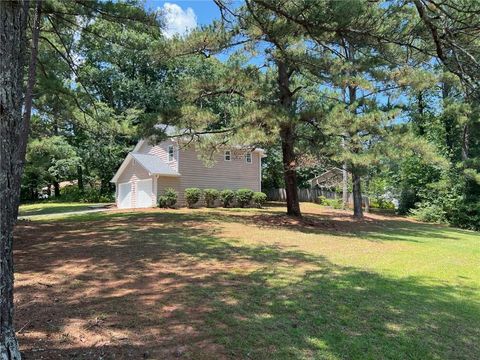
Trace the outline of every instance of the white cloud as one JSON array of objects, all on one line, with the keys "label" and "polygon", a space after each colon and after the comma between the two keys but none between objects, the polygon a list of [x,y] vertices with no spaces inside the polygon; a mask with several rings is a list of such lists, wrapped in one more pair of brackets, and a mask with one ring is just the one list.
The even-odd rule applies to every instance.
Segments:
[{"label": "white cloud", "polygon": [[177,34],[182,35],[187,34],[191,30],[197,26],[197,18],[195,13],[193,9],[189,7],[184,11],[179,5],[167,2],[166,2],[161,9],[164,15],[165,28],[163,29],[163,33],[165,37],[170,38]]}]

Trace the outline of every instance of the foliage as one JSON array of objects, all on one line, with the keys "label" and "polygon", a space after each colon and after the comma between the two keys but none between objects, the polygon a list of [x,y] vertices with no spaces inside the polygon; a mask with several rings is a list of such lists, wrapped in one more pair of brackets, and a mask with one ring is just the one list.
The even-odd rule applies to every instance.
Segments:
[{"label": "foliage", "polygon": [[227,208],[228,207],[234,202],[235,198],[235,193],[233,190],[227,189],[225,189],[221,191],[219,195],[222,202],[223,207]]},{"label": "foliage", "polygon": [[422,221],[436,223],[442,223],[446,222],[446,214],[443,208],[439,204],[431,203],[419,203],[415,209],[410,210],[410,212],[415,219]]},{"label": "foliage", "polygon": [[238,189],[235,193],[235,198],[238,205],[242,208],[249,205],[253,197],[254,193],[252,190],[248,189]]},{"label": "foliage", "polygon": [[205,202],[207,207],[214,207],[215,205],[215,201],[219,198],[220,194],[220,193],[218,190],[214,189],[204,189],[203,192]]},{"label": "foliage", "polygon": [[185,199],[189,208],[193,207],[199,202],[202,195],[202,190],[198,188],[188,188],[186,189],[185,190]]},{"label": "foliage", "polygon": [[324,196],[319,196],[318,201],[318,203],[322,205],[331,207],[335,209],[341,209],[342,207],[342,200],[340,199],[329,199]]},{"label": "foliage", "polygon": [[158,195],[157,203],[159,208],[169,208],[168,203],[168,198],[164,195],[160,195],[159,197]]},{"label": "foliage", "polygon": [[71,179],[75,177],[80,160],[74,148],[63,138],[59,136],[53,136],[46,138],[33,140],[29,143],[26,158],[25,174],[23,178],[23,183],[25,187],[38,191],[42,187],[53,183]]},{"label": "foliage", "polygon": [[395,204],[390,201],[380,197],[381,198],[369,197],[370,204],[369,202],[369,204],[371,208],[383,209],[387,210],[391,210],[395,209]]},{"label": "foliage", "polygon": [[255,206],[259,208],[261,208],[266,204],[267,200],[267,196],[265,193],[261,192],[254,192],[252,197],[252,201]]},{"label": "foliage", "polygon": [[178,194],[173,188],[167,188],[164,190],[164,194],[159,196],[158,199],[158,206],[162,208],[174,208],[177,202]]},{"label": "foliage", "polygon": [[61,195],[62,201],[69,202],[73,202],[96,203],[102,202],[106,203],[115,201],[113,192],[106,194],[102,192],[98,188],[86,187],[82,190],[75,185],[66,186],[61,189]]}]

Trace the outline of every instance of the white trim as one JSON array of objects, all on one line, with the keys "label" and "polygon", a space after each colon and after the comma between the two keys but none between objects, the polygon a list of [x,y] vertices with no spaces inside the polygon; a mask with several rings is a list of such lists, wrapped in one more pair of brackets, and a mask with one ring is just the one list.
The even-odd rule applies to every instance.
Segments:
[{"label": "white trim", "polygon": [[109,181],[116,184],[120,176],[128,165],[131,159],[133,158],[129,152],[126,157],[117,171],[114,176],[114,177]]},{"label": "white trim", "polygon": [[[252,164],[253,162],[252,154],[251,152],[247,152],[245,155],[245,163],[248,164]],[[250,161],[247,160],[250,159]]]},{"label": "white trim", "polygon": [[139,140],[135,147],[132,151],[132,152],[137,153],[135,152],[139,152],[139,151],[145,142],[146,141],[145,139],[141,139],[140,142]]},{"label": "white trim", "polygon": [[[129,153],[126,157],[114,176],[110,181],[110,182],[115,183],[117,183],[120,176],[128,165],[130,160],[136,161],[131,153]],[[173,177],[178,177],[182,175],[177,172],[177,174],[157,174],[159,175]],[[144,167],[142,163],[138,160],[138,164],[151,175],[155,175],[156,174],[151,174],[148,169]]]},{"label": "white trim", "polygon": [[177,173],[179,172],[180,164],[180,147],[177,141],[177,154],[176,169]]},{"label": "white trim", "polygon": [[[116,203],[117,207],[121,209],[124,208],[132,208],[133,198],[133,183],[130,181],[126,181],[128,182],[118,183],[117,186]],[[130,199],[129,203],[130,202],[129,206],[125,207],[122,207],[121,205],[121,201],[120,196],[122,185],[128,185],[130,186],[129,195]]]},{"label": "white trim", "polygon": [[[224,153],[224,161],[231,161],[232,159],[232,155],[231,150],[225,150]],[[227,151],[228,153],[228,155],[229,159],[226,159],[227,155]]]},{"label": "white trim", "polygon": [[[174,161],[175,161],[175,148],[173,144],[169,144],[167,147],[167,162],[170,163]],[[170,159],[170,149],[172,149],[172,159]]]},{"label": "white trim", "polygon": [[[136,188],[135,195],[135,208],[148,208],[153,207],[153,178],[148,178],[146,179],[138,179],[135,183]],[[144,205],[138,203],[140,194],[141,194],[139,190],[141,184],[145,183],[149,181],[149,189],[147,193],[149,199],[149,203],[145,204],[148,206],[142,206]]]},{"label": "white trim", "polygon": [[260,152],[258,157],[259,167],[259,191],[262,191],[262,161],[262,157]]}]

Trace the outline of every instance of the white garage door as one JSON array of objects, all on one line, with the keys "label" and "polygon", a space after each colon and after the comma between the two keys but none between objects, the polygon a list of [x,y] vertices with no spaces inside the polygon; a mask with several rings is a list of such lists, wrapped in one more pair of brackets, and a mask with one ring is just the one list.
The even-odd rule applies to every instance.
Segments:
[{"label": "white garage door", "polygon": [[148,179],[144,180],[138,180],[137,182],[136,203],[136,207],[139,208],[144,208],[151,207],[153,206],[152,201],[152,181],[151,179]]},{"label": "white garage door", "polygon": [[131,208],[132,206],[132,183],[128,182],[129,183],[120,183],[118,186],[118,207],[121,208]]}]

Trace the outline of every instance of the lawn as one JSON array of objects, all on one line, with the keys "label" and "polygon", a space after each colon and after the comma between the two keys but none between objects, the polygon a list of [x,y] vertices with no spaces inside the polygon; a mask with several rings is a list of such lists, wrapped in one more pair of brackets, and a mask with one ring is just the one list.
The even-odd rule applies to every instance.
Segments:
[{"label": "lawn", "polygon": [[96,206],[106,205],[104,204],[82,203],[71,202],[73,203],[59,202],[41,202],[37,203],[21,205],[19,209],[19,216],[46,215],[54,214],[59,213],[64,213],[88,210]]},{"label": "lawn", "polygon": [[478,233],[419,223],[392,216],[369,215],[365,221],[355,222],[347,213],[302,203],[305,220],[297,221],[282,215],[284,208],[274,206],[259,210],[245,209],[152,210],[75,215],[19,223],[16,230],[16,326],[25,359],[175,359],[480,359],[480,237]]}]

